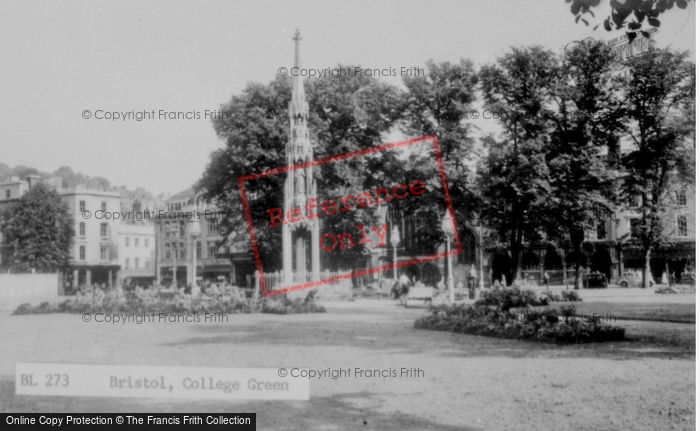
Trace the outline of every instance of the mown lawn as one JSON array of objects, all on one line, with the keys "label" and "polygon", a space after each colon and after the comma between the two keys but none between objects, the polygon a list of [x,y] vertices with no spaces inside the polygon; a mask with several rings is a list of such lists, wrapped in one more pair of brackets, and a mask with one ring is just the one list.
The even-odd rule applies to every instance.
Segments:
[{"label": "mown lawn", "polygon": [[[696,323],[695,312],[695,304],[642,303],[623,303],[601,302],[587,302],[578,302],[574,303],[577,309],[577,313],[582,315],[605,314],[606,323],[614,324],[615,320],[636,320],[687,323]],[[607,320],[607,313],[615,317],[610,321]],[[571,303],[561,303],[563,306]],[[553,303],[556,307],[560,303]]]}]

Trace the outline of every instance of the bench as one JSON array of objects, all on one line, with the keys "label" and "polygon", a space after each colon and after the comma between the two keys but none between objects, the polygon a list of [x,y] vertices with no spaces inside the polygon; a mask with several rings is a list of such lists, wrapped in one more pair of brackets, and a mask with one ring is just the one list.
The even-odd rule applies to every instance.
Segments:
[{"label": "bench", "polygon": [[179,293],[177,290],[169,290],[165,289],[159,291],[158,294],[159,299],[164,300],[171,300],[176,297]]},{"label": "bench", "polygon": [[408,300],[422,300],[425,302],[431,301],[432,302],[434,291],[433,287],[411,287],[406,297],[406,306]]}]

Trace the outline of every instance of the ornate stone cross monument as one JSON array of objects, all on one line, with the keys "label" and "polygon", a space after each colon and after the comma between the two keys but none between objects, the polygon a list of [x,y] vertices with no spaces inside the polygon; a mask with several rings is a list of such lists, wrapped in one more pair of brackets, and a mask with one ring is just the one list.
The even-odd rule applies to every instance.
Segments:
[{"label": "ornate stone cross monument", "polygon": [[[309,219],[302,217],[302,223],[284,224],[282,229],[283,233],[283,263],[284,285],[288,286],[297,283],[307,281],[307,275],[310,270],[312,280],[318,280],[320,272],[319,237],[319,218]],[[292,98],[289,104],[290,132],[290,138],[286,148],[287,166],[292,166],[313,161],[313,149],[309,138],[308,121],[308,105],[306,101],[302,77],[297,73],[293,78]],[[312,166],[287,171],[284,195],[284,214],[288,214],[291,208],[306,208],[307,200],[317,198],[316,185]],[[298,72],[300,65],[300,45],[301,37],[298,29],[294,34],[295,48],[295,57],[294,66],[298,69],[292,69]],[[307,249],[310,245],[311,250],[310,257],[310,269],[307,262]]]}]

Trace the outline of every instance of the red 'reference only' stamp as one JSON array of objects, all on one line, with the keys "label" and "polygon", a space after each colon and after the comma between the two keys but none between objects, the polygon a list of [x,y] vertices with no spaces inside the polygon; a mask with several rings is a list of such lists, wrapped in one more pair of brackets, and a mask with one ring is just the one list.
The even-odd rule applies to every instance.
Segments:
[{"label": "red 'reference only' stamp", "polygon": [[[239,178],[239,188],[246,217],[250,239],[260,283],[261,293],[265,297],[311,288],[354,277],[362,277],[376,273],[405,267],[460,254],[462,249],[442,158],[437,136],[429,135],[319,159],[304,163],[272,169],[263,172],[244,175]],[[271,289],[266,284],[265,273],[246,190],[245,183],[323,164],[334,163],[383,151],[388,151],[432,142],[441,188],[444,196],[446,208],[451,220],[452,233],[455,243],[454,250],[442,252],[365,269],[314,281],[301,282],[278,289]],[[285,213],[282,208],[273,207],[266,210],[267,226],[272,229],[322,217],[330,217],[357,209],[383,205],[393,200],[418,199],[428,191],[425,183],[420,178],[402,183],[392,184],[383,187],[322,201],[315,197],[306,200],[306,205],[292,207]],[[355,242],[351,233],[339,233],[327,232],[320,236],[319,247],[324,252],[331,252],[338,248],[343,249],[368,244],[376,248],[387,246],[387,234],[390,229],[388,222],[376,226],[366,227],[361,224],[355,226],[362,238]]]}]

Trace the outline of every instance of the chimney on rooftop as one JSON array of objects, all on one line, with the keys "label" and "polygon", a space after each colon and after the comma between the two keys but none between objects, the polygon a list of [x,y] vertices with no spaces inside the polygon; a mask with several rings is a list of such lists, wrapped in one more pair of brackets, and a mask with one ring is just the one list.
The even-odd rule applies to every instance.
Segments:
[{"label": "chimney on rooftop", "polygon": [[39,175],[27,175],[26,179],[28,183],[29,187],[30,190],[32,187],[40,182],[41,178]]}]

